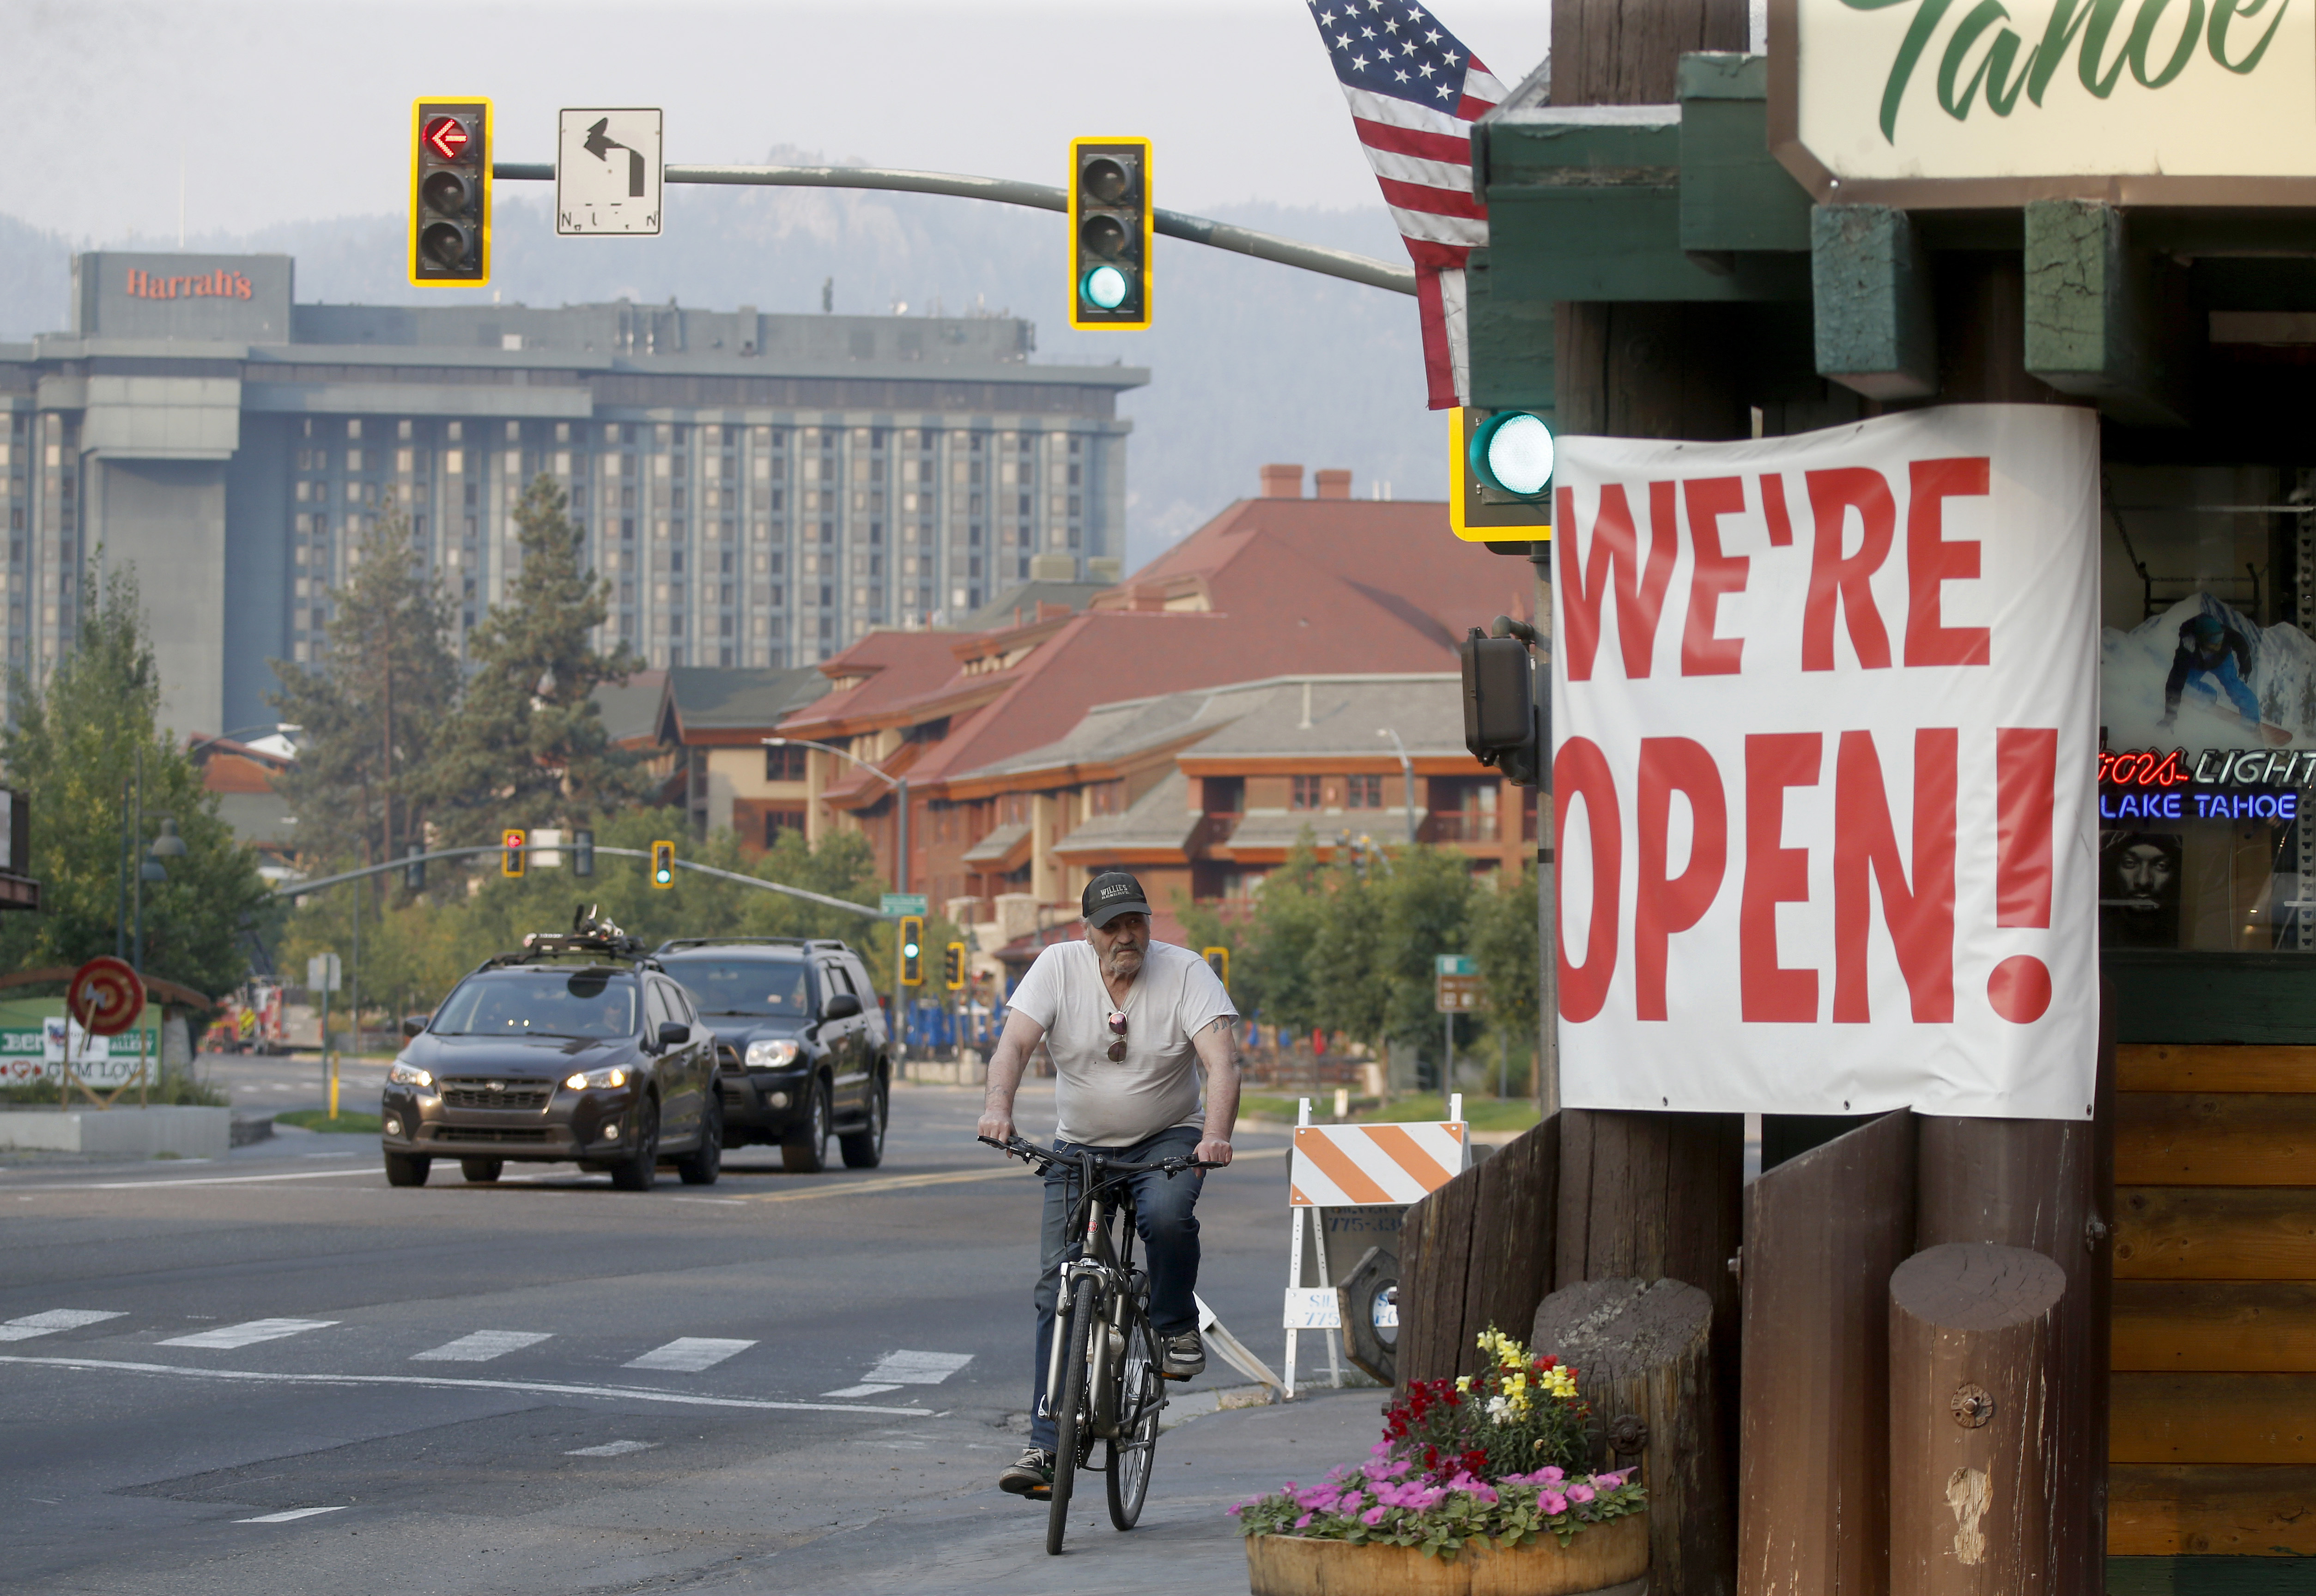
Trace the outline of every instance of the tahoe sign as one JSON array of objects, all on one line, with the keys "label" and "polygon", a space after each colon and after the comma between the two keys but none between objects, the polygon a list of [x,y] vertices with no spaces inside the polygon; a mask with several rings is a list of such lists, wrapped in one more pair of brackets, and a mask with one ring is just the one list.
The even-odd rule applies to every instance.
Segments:
[{"label": "tahoe sign", "polygon": [[2305,204],[2316,198],[2316,0],[1770,0],[1771,141],[1780,158],[1820,200],[1928,207],[2002,205],[2061,196],[2176,205]]}]

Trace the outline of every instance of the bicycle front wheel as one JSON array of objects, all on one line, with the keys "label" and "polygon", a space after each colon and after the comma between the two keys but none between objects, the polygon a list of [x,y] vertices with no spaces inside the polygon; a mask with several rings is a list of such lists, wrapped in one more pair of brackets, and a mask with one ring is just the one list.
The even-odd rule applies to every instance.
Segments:
[{"label": "bicycle front wheel", "polygon": [[1046,1547],[1049,1555],[1059,1555],[1063,1547],[1075,1471],[1089,1436],[1086,1410],[1087,1383],[1091,1334],[1100,1330],[1100,1288],[1092,1278],[1082,1278],[1076,1285],[1066,1326],[1063,1368],[1064,1384],[1058,1406],[1054,1409],[1057,1437]]},{"label": "bicycle front wheel", "polygon": [[1155,1337],[1147,1318],[1138,1312],[1130,1315],[1120,1372],[1118,1436],[1108,1443],[1107,1484],[1109,1512],[1116,1530],[1132,1530],[1142,1510],[1153,1469],[1164,1396]]}]

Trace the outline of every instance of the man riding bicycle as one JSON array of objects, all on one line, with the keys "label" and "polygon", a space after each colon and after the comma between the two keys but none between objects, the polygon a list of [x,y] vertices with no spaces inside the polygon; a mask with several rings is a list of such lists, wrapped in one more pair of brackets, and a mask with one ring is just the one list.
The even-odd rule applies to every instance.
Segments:
[{"label": "man riding bicycle", "polygon": [[[1223,984],[1203,960],[1184,947],[1150,941],[1150,909],[1136,878],[1121,871],[1094,876],[1082,897],[1086,939],[1047,947],[1018,985],[990,1068],[978,1135],[1002,1142],[1012,1135],[1014,1095],[1031,1053],[1043,1038],[1056,1069],[1056,1151],[1099,1148],[1129,1163],[1189,1155],[1205,1163],[1228,1164],[1239,1094],[1234,1011]],[[1134,1176],[1136,1224],[1150,1270],[1150,1322],[1161,1340],[1162,1375],[1173,1380],[1191,1379],[1206,1367],[1194,1296],[1200,1254],[1195,1209],[1203,1175],[1152,1173]],[[998,1481],[1006,1492],[1027,1495],[1052,1485],[1056,1431],[1046,1388],[1061,1267],[1073,1252],[1067,1170],[1057,1166],[1046,1178],[1039,1278],[1037,1285],[1031,1444]],[[1205,1111],[1200,1113],[1199,1067],[1206,1076]]]}]

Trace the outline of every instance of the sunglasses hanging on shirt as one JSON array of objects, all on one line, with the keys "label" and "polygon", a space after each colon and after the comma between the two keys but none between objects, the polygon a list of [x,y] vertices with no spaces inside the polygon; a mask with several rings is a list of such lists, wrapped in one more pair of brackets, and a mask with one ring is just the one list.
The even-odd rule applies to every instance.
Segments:
[{"label": "sunglasses hanging on shirt", "polygon": [[1108,1027],[1116,1038],[1107,1050],[1107,1058],[1113,1062],[1123,1062],[1127,1052],[1126,1033],[1127,1022],[1123,1011],[1111,1010],[1107,1018]]}]

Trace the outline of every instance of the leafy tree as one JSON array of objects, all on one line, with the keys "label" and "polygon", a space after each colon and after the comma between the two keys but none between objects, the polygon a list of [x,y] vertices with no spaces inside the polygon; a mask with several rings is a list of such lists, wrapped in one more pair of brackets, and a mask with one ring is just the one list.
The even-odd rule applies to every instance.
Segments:
[{"label": "leafy tree", "polygon": [[1378,949],[1372,988],[1386,993],[1384,1029],[1391,1039],[1413,1044],[1427,1058],[1439,1057],[1444,1031],[1435,1001],[1436,955],[1466,952],[1474,886],[1467,857],[1456,848],[1413,847],[1394,852],[1388,874],[1381,879]]},{"label": "leafy tree", "polygon": [[0,732],[0,758],[12,785],[28,795],[31,809],[31,873],[42,882],[44,913],[0,915],[0,958],[15,969],[75,964],[123,944],[121,888],[129,794],[141,767],[146,842],[158,834],[158,817],[173,817],[188,852],[165,862],[168,880],[144,887],[145,971],[211,995],[229,990],[247,973],[245,932],[270,925],[276,913],[253,854],[236,842],[195,765],[156,724],[160,689],[134,575],[118,569],[84,588],[96,601],[85,609],[73,649],[41,679],[15,672],[10,687],[15,723]]},{"label": "leafy tree", "polygon": [[449,642],[452,604],[410,545],[407,519],[399,514],[380,519],[350,553],[351,579],[331,593],[335,613],[326,630],[325,654],[313,668],[273,661],[281,689],[268,699],[287,720],[303,728],[298,762],[274,783],[298,819],[297,843],[309,867],[382,861],[427,836],[422,792],[436,738],[459,693],[459,667]]},{"label": "leafy tree", "polygon": [[589,634],[606,619],[609,585],[582,566],[583,535],[566,519],[565,493],[544,474],[528,486],[513,515],[520,533],[521,564],[505,594],[468,640],[472,669],[463,694],[443,727],[418,794],[429,803],[438,842],[457,845],[486,842],[503,828],[588,824],[645,799],[651,785],[632,757],[610,746],[592,694],[600,683],[622,681],[642,663],[623,643],[608,656],[595,651]]},{"label": "leafy tree", "polygon": [[1486,1027],[1492,1043],[1502,1053],[1507,1080],[1518,1080],[1536,1056],[1540,1033],[1538,876],[1532,865],[1492,892],[1478,891],[1474,894],[1470,945],[1487,994]]}]

